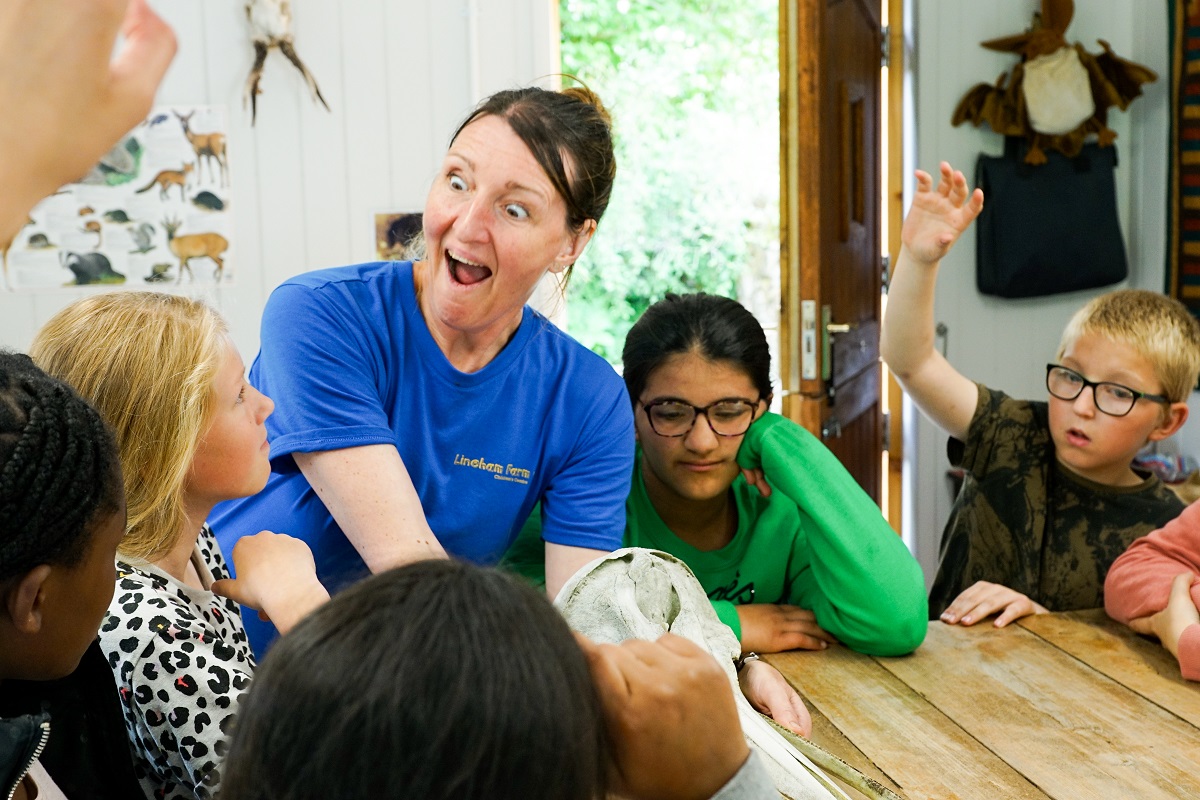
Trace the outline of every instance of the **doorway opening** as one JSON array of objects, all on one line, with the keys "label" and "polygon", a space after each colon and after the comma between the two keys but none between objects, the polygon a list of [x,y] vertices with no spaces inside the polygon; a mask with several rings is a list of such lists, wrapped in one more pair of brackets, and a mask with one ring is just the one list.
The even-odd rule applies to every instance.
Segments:
[{"label": "doorway opening", "polygon": [[[606,217],[573,277],[566,326],[572,335],[618,367],[625,333],[646,308],[669,292],[704,291],[736,298],[753,312],[767,331],[773,353],[775,406],[821,437],[843,462],[869,465],[863,475],[851,468],[897,528],[900,520],[899,435],[888,436],[893,452],[882,455],[883,426],[898,430],[899,407],[877,362],[880,286],[879,253],[895,250],[900,207],[902,88],[907,67],[901,58],[906,0],[875,0],[825,5],[811,0],[789,0],[785,20],[778,0],[712,0],[703,5],[677,0],[559,0],[561,69],[596,90],[614,115],[619,176]],[[788,246],[781,247],[781,98],[785,94],[795,106],[787,108],[788,135],[806,149],[799,163],[809,186],[855,185],[854,202],[810,202],[797,225],[789,208]],[[839,58],[876,62],[850,84],[837,83],[849,115],[824,114],[827,90],[784,93],[780,62],[789,73],[820,68],[808,63],[827,47]],[[817,246],[818,219],[845,204],[850,238],[863,240],[853,251],[826,258]],[[850,329],[817,342],[815,364],[801,365],[801,298],[814,298],[820,330]],[[856,39],[874,46],[847,46],[848,36],[817,38],[796,19],[840,25],[853,21]],[[857,383],[839,389],[835,419],[825,372],[854,376]],[[880,63],[880,24],[892,26],[891,70]],[[837,275],[816,287],[810,273],[829,263]],[[862,265],[863,277],[850,284],[845,258]],[[851,427],[852,415],[865,412],[879,421]],[[825,304],[847,319],[823,319]],[[816,133],[823,122],[837,127],[835,134]]]},{"label": "doorway opening", "polygon": [[780,283],[779,266],[779,207],[778,0],[712,0],[703,4],[682,0],[560,0],[561,71],[579,78],[600,96],[613,114],[619,175],[606,216],[572,278],[566,328],[577,339],[618,367],[625,333],[646,308],[669,292],[705,292],[737,298],[764,326],[775,357],[773,383],[778,388]]}]

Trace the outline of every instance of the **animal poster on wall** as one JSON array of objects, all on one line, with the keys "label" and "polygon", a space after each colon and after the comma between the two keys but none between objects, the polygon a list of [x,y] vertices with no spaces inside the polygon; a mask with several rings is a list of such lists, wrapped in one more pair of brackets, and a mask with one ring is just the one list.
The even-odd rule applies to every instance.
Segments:
[{"label": "animal poster on wall", "polygon": [[157,286],[168,285],[227,285],[233,281],[225,108],[209,106],[157,106],[145,120],[121,140],[81,182],[67,185],[35,207],[8,249],[4,262],[5,289],[20,291],[91,285]]}]

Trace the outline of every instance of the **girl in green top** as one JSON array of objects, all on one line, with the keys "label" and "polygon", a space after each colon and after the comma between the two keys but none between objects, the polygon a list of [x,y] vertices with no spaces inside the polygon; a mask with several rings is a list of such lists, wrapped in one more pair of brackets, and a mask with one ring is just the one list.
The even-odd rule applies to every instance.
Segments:
[{"label": "girl in green top", "polygon": [[[701,294],[668,297],[650,307],[628,333],[623,352],[625,382],[633,404],[638,447],[626,509],[624,545],[664,550],[685,561],[703,586],[719,616],[740,637],[743,653],[825,648],[834,641],[871,655],[900,655],[918,647],[929,624],[924,581],[920,567],[872,501],[837,460],[817,439],[792,421],[766,411],[771,400],[770,355],[765,334],[752,314],[732,299]],[[739,675],[750,702],[786,726],[802,730],[794,695],[770,668]],[[536,581],[544,562],[538,516],[535,512],[504,559],[507,566]]]},{"label": "girl in green top", "polygon": [[764,332],[753,315],[733,299],[697,294],[669,297],[650,307],[628,333],[623,352],[625,382],[633,403],[638,450],[629,498],[624,545],[662,549],[684,560],[700,580],[722,620],[738,634],[744,651],[771,652],[792,649],[821,649],[834,641],[876,656],[908,653],[922,642],[928,623],[923,573],[899,537],[889,527],[876,506],[831,453],[800,425],[766,411],[771,398],[770,355]]}]

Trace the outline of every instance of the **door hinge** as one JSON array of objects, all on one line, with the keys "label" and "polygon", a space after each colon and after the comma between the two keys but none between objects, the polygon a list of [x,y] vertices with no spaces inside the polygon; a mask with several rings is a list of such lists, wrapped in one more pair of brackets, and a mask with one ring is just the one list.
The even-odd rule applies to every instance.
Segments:
[{"label": "door hinge", "polygon": [[890,454],[891,452],[891,429],[890,425],[891,411],[883,412],[882,419],[882,450]]},{"label": "door hinge", "polygon": [[887,295],[890,284],[890,254],[884,253],[881,257],[881,288],[882,294]]},{"label": "door hinge", "polygon": [[886,68],[890,66],[890,26],[886,25],[881,27],[881,38],[880,61],[881,67]]}]

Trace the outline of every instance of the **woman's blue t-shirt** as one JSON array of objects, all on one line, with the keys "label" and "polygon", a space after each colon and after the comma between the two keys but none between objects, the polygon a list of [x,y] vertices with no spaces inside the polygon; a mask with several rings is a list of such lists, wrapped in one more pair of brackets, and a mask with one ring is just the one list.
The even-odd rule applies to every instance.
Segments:
[{"label": "woman's blue t-shirt", "polygon": [[[226,555],[239,537],[267,529],[304,539],[313,551],[320,579],[332,591],[367,575],[367,567],[299,470],[290,454],[386,443],[395,445],[419,495],[429,525],[448,553],[479,564],[497,563],[536,503],[542,502],[544,540],[559,544],[604,550],[620,547],[634,446],[631,406],[622,381],[612,367],[528,307],[513,338],[485,368],[470,374],[457,371],[439,350],[418,308],[411,262],[380,262],[304,273],[275,289],[264,310],[260,352],[249,373],[250,382],[277,404],[267,423],[273,469],[265,489],[255,496],[220,504],[209,518]],[[275,629],[248,612],[245,621],[257,653]]]}]

